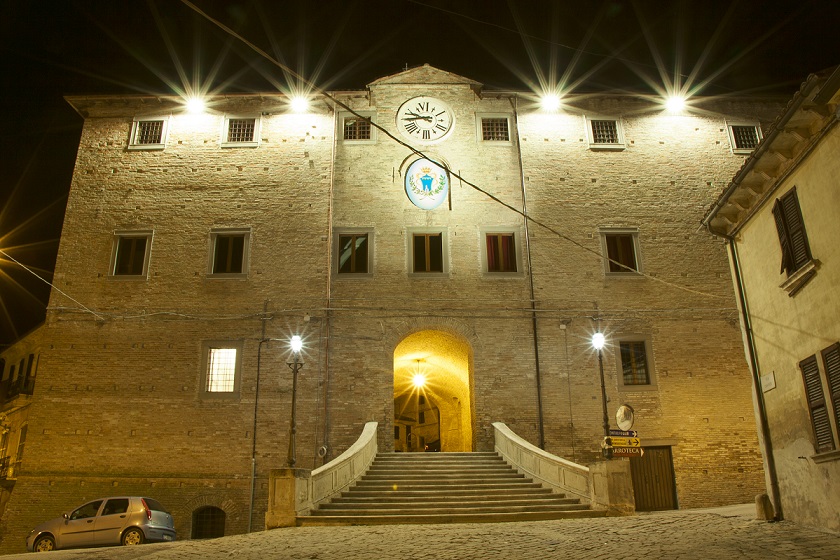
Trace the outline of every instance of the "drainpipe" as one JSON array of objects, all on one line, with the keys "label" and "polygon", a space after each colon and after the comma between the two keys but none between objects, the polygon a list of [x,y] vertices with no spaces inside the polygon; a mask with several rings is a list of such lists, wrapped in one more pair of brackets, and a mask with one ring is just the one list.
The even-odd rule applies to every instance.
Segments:
[{"label": "drainpipe", "polygon": [[764,454],[769,482],[770,497],[774,507],[776,521],[783,520],[783,515],[771,436],[761,382],[755,346],[755,341],[748,310],[745,288],[742,280],[740,263],[734,237],[725,236],[728,244],[733,265],[735,279],[745,336],[747,340],[747,347],[755,400],[758,408],[759,425],[764,447]]},{"label": "drainpipe", "polygon": [[266,320],[265,316],[267,312],[268,301],[265,301],[262,322],[262,333],[258,348],[256,374],[255,396],[253,418],[252,438],[251,469],[251,481],[249,511],[248,528],[248,533],[252,532],[252,525],[255,496],[256,474],[256,437],[259,389],[261,366],[261,353],[262,343],[269,341],[266,337]]},{"label": "drainpipe", "polygon": [[514,124],[516,129],[517,139],[517,151],[520,174],[520,182],[522,197],[522,212],[524,219],[525,242],[527,259],[532,321],[532,325],[535,365],[536,390],[538,413],[539,441],[537,446],[541,449],[545,449],[544,421],[539,350],[538,326],[530,242],[526,192],[518,118],[518,96],[514,95],[513,100]]}]

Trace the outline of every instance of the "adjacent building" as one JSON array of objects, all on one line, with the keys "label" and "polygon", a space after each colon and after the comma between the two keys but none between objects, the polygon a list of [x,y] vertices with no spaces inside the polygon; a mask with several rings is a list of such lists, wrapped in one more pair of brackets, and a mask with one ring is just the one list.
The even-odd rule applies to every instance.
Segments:
[{"label": "adjacent building", "polygon": [[[380,422],[380,448],[386,452],[492,450],[492,422],[501,421],[535,445],[580,464],[601,460],[603,429],[598,360],[590,340],[595,332],[605,333],[604,363],[609,415],[625,404],[633,408],[645,456],[632,460],[637,510],[694,507],[751,501],[764,485],[736,303],[724,244],[697,225],[704,210],[754,148],[782,106],[776,99],[696,99],[689,109],[670,115],[656,99],[625,94],[570,95],[556,111],[544,111],[531,93],[488,91],[479,82],[425,65],[376,80],[364,89],[311,98],[308,110],[294,113],[287,97],[277,93],[221,95],[207,99],[204,113],[189,114],[178,96],[74,96],[66,99],[85,118],[58,256],[52,298],[38,340],[37,382],[29,409],[26,447],[3,518],[3,551],[18,550],[30,527],[88,499],[114,494],[151,495],[172,509],[181,539],[262,529],[268,470],[293,462],[299,467],[318,467],[354,442],[366,421]],[[295,357],[287,344],[293,334],[304,338],[304,350]],[[289,450],[291,414],[296,414],[296,446]]]},{"label": "adjacent building", "polygon": [[768,481],[778,514],[801,523],[840,531],[840,387],[840,220],[840,129],[837,125],[840,114],[840,70],[828,75],[811,75],[776,120],[770,130],[709,211],[704,221],[711,232],[727,240],[735,284],[743,314],[743,331],[756,391],[756,416],[762,431]]}]

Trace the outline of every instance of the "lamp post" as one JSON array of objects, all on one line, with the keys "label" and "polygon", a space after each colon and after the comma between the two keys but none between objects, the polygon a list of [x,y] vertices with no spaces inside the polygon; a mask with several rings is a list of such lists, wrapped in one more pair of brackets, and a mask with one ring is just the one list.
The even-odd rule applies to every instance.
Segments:
[{"label": "lamp post", "polygon": [[[605,385],[605,381],[603,363],[602,350],[605,344],[605,338],[603,333],[597,332],[592,336],[592,345],[598,352],[602,404],[603,420],[603,428],[605,440],[605,445],[610,436],[609,429],[609,418],[607,410],[607,401]],[[604,446],[603,453],[604,458],[608,459],[612,459],[612,447]]]},{"label": "lamp post", "polygon": [[294,468],[296,463],[295,450],[296,426],[296,406],[297,376],[299,371],[304,365],[300,359],[300,354],[302,347],[302,340],[300,336],[296,335],[290,339],[290,345],[293,355],[293,361],[286,363],[292,369],[293,375],[293,380],[291,410],[291,416],[289,437],[288,460],[288,464],[289,468]]}]

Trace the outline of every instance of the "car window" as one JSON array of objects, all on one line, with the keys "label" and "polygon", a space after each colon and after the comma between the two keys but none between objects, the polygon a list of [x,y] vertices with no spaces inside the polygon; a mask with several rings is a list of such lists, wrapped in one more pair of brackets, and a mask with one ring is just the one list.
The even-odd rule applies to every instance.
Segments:
[{"label": "car window", "polygon": [[70,514],[69,519],[72,520],[94,517],[98,511],[101,504],[102,504],[102,499],[97,501],[91,502],[80,507],[75,510]]},{"label": "car window", "polygon": [[168,513],[168,512],[157,500],[149,498],[143,498],[148,508],[153,511],[158,511]]},{"label": "car window", "polygon": [[102,515],[109,515],[126,513],[128,509],[129,502],[129,498],[114,498],[107,501],[102,511]]}]

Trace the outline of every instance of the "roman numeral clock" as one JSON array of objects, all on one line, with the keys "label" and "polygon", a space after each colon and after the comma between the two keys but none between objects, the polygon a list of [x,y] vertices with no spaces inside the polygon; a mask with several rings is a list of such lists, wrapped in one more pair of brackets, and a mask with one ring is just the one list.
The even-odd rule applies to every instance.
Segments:
[{"label": "roman numeral clock", "polygon": [[432,97],[422,96],[410,99],[400,106],[397,113],[397,127],[403,135],[412,140],[424,142],[435,142],[441,140],[451,133],[454,122],[454,115],[450,107],[442,101]]}]

